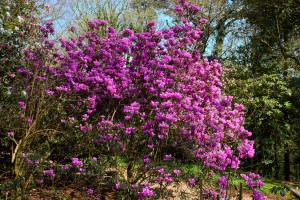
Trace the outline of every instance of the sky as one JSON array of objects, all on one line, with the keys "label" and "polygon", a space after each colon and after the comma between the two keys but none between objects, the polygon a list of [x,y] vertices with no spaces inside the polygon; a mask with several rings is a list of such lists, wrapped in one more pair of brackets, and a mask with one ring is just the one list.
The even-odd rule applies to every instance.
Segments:
[{"label": "sky", "polygon": [[[39,0],[40,4],[46,4],[49,9],[45,9],[42,14],[42,18],[47,20],[55,16],[54,22],[54,26],[56,31],[56,34],[54,38],[58,38],[66,36],[65,34],[72,22],[75,22],[75,16],[70,6],[71,0]],[[243,44],[243,41],[236,38],[233,40],[234,35],[230,34],[227,34],[224,41],[224,49],[229,50],[224,53],[224,57],[233,52],[241,45]],[[157,25],[158,29],[167,28],[168,25],[172,25],[173,18],[165,14],[160,10],[157,11],[158,17]],[[214,41],[214,35],[211,35],[209,39],[207,47],[205,52],[203,56],[207,56],[211,55],[215,45]],[[242,22],[237,22],[236,27],[241,26]]]}]

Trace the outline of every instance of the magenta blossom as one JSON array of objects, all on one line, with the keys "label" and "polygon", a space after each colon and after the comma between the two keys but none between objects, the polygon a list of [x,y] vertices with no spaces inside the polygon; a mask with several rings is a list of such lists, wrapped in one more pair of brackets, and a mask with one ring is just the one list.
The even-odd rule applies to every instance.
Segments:
[{"label": "magenta blossom", "polygon": [[55,174],[53,170],[54,169],[49,169],[51,170],[44,170],[44,174],[48,175],[52,178],[50,179],[54,179],[56,175]]},{"label": "magenta blossom", "polygon": [[73,166],[74,165],[75,166],[82,167],[83,166],[83,162],[81,161],[77,158],[71,158]]},{"label": "magenta blossom", "polygon": [[166,159],[164,160],[169,160],[173,157],[172,156],[171,154],[166,154],[164,158]]},{"label": "magenta blossom", "polygon": [[121,184],[120,183],[116,183],[115,186],[115,187],[118,191],[121,187]]},{"label": "magenta blossom", "polygon": [[181,174],[181,171],[177,169],[176,169],[173,171],[175,175],[177,175]]},{"label": "magenta blossom", "polygon": [[189,178],[188,181],[190,185],[195,185],[196,184],[196,180],[193,178]]},{"label": "magenta blossom", "polygon": [[218,182],[219,186],[223,188],[226,188],[228,186],[228,182],[226,177],[224,176],[220,177],[219,176]]},{"label": "magenta blossom", "polygon": [[264,185],[264,183],[259,179],[261,179],[260,175],[250,172],[249,175],[242,174],[240,175],[245,181],[248,187],[253,189],[254,188],[263,187]]},{"label": "magenta blossom", "polygon": [[154,193],[150,188],[149,186],[144,186],[146,187],[143,187],[141,192],[138,192],[139,198],[140,199],[145,199],[147,197],[151,197],[155,194]]},{"label": "magenta blossom", "polygon": [[90,195],[92,195],[94,192],[94,190],[90,188],[87,190],[87,194]]},{"label": "magenta blossom", "polygon": [[268,198],[262,194],[262,193],[255,189],[253,192],[252,196],[253,200],[265,200]]}]

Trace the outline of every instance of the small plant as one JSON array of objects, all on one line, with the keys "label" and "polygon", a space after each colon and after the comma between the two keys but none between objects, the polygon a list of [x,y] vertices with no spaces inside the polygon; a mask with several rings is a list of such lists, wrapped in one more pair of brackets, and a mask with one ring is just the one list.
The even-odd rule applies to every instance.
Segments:
[{"label": "small plant", "polygon": [[279,186],[274,186],[270,191],[275,194],[279,193],[282,197],[286,195],[286,194],[289,190],[289,189]]},{"label": "small plant", "polygon": [[290,186],[286,185],[284,186],[274,186],[273,189],[272,187],[270,191],[275,194],[279,193],[282,197],[286,195],[288,192],[292,194],[294,196],[299,199],[300,198],[300,194],[297,189],[294,188]]}]

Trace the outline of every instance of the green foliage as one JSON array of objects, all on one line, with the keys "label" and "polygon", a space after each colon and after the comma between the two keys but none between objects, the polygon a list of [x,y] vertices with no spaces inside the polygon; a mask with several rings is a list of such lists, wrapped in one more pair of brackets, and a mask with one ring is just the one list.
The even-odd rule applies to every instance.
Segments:
[{"label": "green foliage", "polygon": [[[290,134],[292,132],[293,120],[293,116],[286,113],[292,113],[295,109],[292,103],[292,94],[293,92],[287,81],[282,78],[278,75],[274,74],[269,75],[265,74],[256,78],[248,78],[244,79],[238,74],[244,75],[244,73],[240,73],[241,69],[237,69],[231,74],[231,78],[227,86],[227,92],[235,96],[235,101],[244,104],[246,109],[246,119],[245,124],[248,129],[252,131],[253,135],[253,139],[255,139],[256,153],[256,158],[254,166],[259,166],[259,170],[262,170],[263,174],[274,175],[279,168],[278,163],[279,155],[275,155],[282,151],[284,145],[293,143]],[[248,164],[252,165],[254,164],[248,163]]]},{"label": "green foliage", "polygon": [[237,102],[243,103],[246,108],[246,127],[253,132],[253,138],[256,142],[256,162],[248,163],[253,169],[260,170],[265,174],[278,178],[282,178],[284,173],[287,180],[291,174],[295,174],[294,178],[299,177],[300,168],[295,159],[299,154],[299,126],[297,122],[299,119],[299,71],[300,67],[299,56],[300,39],[299,30],[299,20],[300,12],[297,0],[283,1],[285,0],[278,0],[274,1],[270,0],[265,1],[253,0],[242,0],[242,9],[239,10],[239,17],[246,20],[247,27],[242,35],[244,43],[235,54],[229,65],[235,62],[236,68],[227,68],[229,76],[225,78],[231,79],[227,87],[227,92],[235,96]]}]

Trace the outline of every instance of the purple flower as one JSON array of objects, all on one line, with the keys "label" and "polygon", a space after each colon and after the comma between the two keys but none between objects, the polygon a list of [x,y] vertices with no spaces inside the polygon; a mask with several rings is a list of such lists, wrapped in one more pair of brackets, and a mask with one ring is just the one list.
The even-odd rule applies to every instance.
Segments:
[{"label": "purple flower", "polygon": [[[17,71],[20,73],[22,73],[27,74],[28,72],[26,69],[22,68],[21,68]],[[30,56],[35,56],[32,54],[30,54]]]},{"label": "purple flower", "polygon": [[7,132],[8,136],[10,137],[14,137],[14,132],[10,131],[11,132]]},{"label": "purple flower", "polygon": [[96,157],[92,157],[92,161],[97,161],[97,158]]},{"label": "purple flower", "polygon": [[158,107],[156,106],[160,103],[156,101],[151,101],[150,104],[152,107]]},{"label": "purple flower", "polygon": [[56,175],[55,174],[53,170],[51,169],[49,170],[44,170],[44,174],[48,175],[52,178],[50,179],[54,179]]},{"label": "purple flower", "polygon": [[161,174],[164,174],[165,172],[165,168],[162,167],[162,168],[157,169],[157,172]]},{"label": "purple flower", "polygon": [[188,181],[190,185],[195,185],[196,183],[195,179],[193,178],[189,178]]},{"label": "purple flower", "polygon": [[87,133],[88,129],[88,127],[84,125],[80,124],[80,129],[83,133]]},{"label": "purple flower", "polygon": [[63,167],[64,170],[68,170],[72,168],[72,166],[68,164],[64,166]]},{"label": "purple flower", "polygon": [[96,67],[98,67],[102,64],[100,62],[96,61],[93,62]]},{"label": "purple flower", "polygon": [[87,191],[87,193],[88,195],[92,195],[94,193],[93,189],[89,188]]},{"label": "purple flower", "polygon": [[115,186],[115,187],[118,191],[121,187],[121,184],[120,183],[116,183]]},{"label": "purple flower", "polygon": [[27,122],[30,124],[32,124],[33,120],[31,118],[27,118]]},{"label": "purple flower", "polygon": [[165,160],[169,160],[173,157],[172,156],[171,154],[167,154],[164,156]]},{"label": "purple flower", "polygon": [[253,200],[265,200],[268,198],[262,194],[262,193],[255,189],[254,191],[253,189],[253,193],[252,196]]},{"label": "purple flower", "polygon": [[104,20],[101,20],[95,19],[95,22],[102,26],[103,25],[108,25],[108,21]]},{"label": "purple flower", "polygon": [[177,13],[182,13],[183,9],[180,5],[176,5],[174,9]]},{"label": "purple flower", "polygon": [[184,50],[183,55],[185,58],[192,58],[192,56],[189,52],[185,51]]},{"label": "purple flower", "polygon": [[127,113],[134,114],[138,114],[140,109],[140,104],[138,102],[134,102],[129,106],[124,106],[124,112]]},{"label": "purple flower", "polygon": [[70,29],[70,31],[74,33],[75,31],[76,33],[76,26],[71,26]]},{"label": "purple flower", "polygon": [[88,121],[86,120],[90,117],[88,116],[90,115],[84,114],[82,118],[83,121]]},{"label": "purple flower", "polygon": [[173,171],[175,175],[178,175],[182,172],[180,170],[176,169]]},{"label": "purple flower", "polygon": [[53,21],[50,20],[45,23],[45,24],[49,26],[52,25],[53,25]]},{"label": "purple flower", "polygon": [[159,177],[155,180],[159,183],[162,183],[164,179],[163,177]]},{"label": "purple flower", "polygon": [[158,137],[160,140],[163,140],[165,136],[161,134],[159,134]]},{"label": "purple flower", "polygon": [[166,176],[165,179],[166,184],[167,183],[171,183],[173,180],[171,176]]},{"label": "purple flower", "polygon": [[128,121],[131,119],[131,116],[125,116],[125,120]]},{"label": "purple flower", "polygon": [[125,134],[128,135],[129,135],[135,131],[135,128],[133,127],[129,127],[125,129]]},{"label": "purple flower", "polygon": [[19,102],[18,103],[23,110],[27,109],[26,108],[26,106],[24,102],[21,101]]},{"label": "purple flower", "polygon": [[261,179],[260,175],[250,172],[248,176],[244,174],[240,174],[240,175],[245,181],[248,187],[253,189],[254,188],[263,187],[264,185],[264,183],[259,179]]},{"label": "purple flower", "polygon": [[82,167],[83,166],[83,162],[81,161],[77,158],[71,158],[72,162],[73,165],[76,166]]},{"label": "purple flower", "polygon": [[45,92],[51,96],[55,95],[54,94],[54,92],[50,90],[45,90]]},{"label": "purple flower", "polygon": [[191,3],[190,8],[193,12],[199,12],[200,11],[200,7],[192,4]]},{"label": "purple flower", "polygon": [[208,20],[204,18],[203,18],[199,20],[200,23],[204,23],[204,24],[208,22]]},{"label": "purple flower", "polygon": [[123,153],[126,149],[126,146],[125,145],[121,145],[120,148],[120,149]]},{"label": "purple flower", "polygon": [[219,186],[223,188],[227,187],[228,185],[227,178],[224,176],[220,177],[219,176],[218,182]]},{"label": "purple flower", "polygon": [[155,27],[155,22],[148,22],[146,25],[147,28],[150,29],[154,29]]},{"label": "purple flower", "polygon": [[144,163],[146,164],[150,162],[151,160],[149,156],[147,155],[145,156],[144,157]]},{"label": "purple flower", "polygon": [[240,154],[240,157],[243,158],[252,158],[254,155],[255,151],[253,145],[254,147],[254,141],[251,141],[247,139],[244,139],[242,143],[240,144],[239,144],[238,148],[237,148]]},{"label": "purple flower", "polygon": [[169,108],[174,104],[170,101],[165,101],[167,102],[163,102],[161,105],[165,108]]},{"label": "purple flower", "polygon": [[30,160],[28,160],[27,163],[29,165],[34,165],[35,164],[34,161]]},{"label": "purple flower", "polygon": [[155,194],[154,193],[150,188],[149,186],[144,186],[146,187],[143,187],[141,192],[138,192],[139,197],[143,199],[146,197],[151,197]]},{"label": "purple flower", "polygon": [[127,28],[125,30],[124,28],[123,35],[125,37],[132,37],[134,34],[135,33],[131,30]]},{"label": "purple flower", "polygon": [[82,168],[79,168],[79,169],[80,172],[84,172],[86,170]]}]

